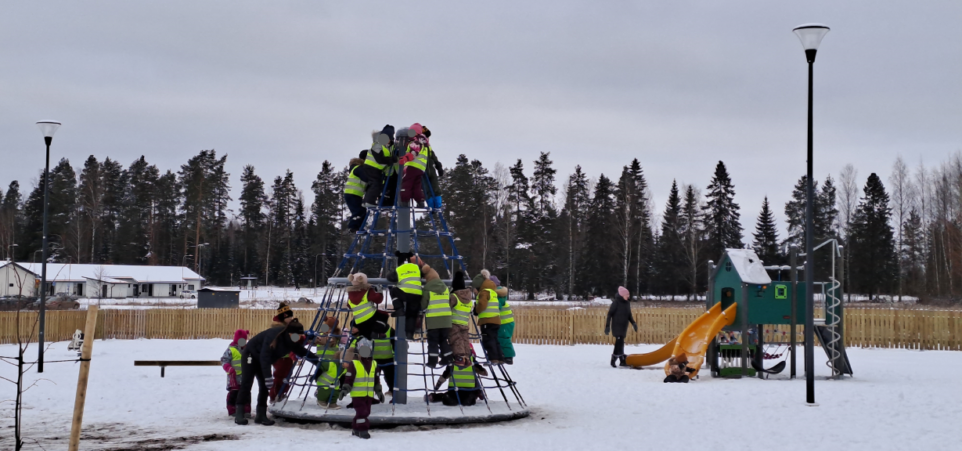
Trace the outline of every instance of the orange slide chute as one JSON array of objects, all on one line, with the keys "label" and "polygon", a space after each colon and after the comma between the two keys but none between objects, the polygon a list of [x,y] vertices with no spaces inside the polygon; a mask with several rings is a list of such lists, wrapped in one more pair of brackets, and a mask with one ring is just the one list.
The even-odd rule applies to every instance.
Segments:
[{"label": "orange slide chute", "polygon": [[[686,327],[680,335],[657,350],[649,353],[628,355],[625,362],[630,366],[637,367],[652,365],[662,362],[682,353],[685,353],[689,360],[688,367],[696,370],[689,375],[694,378],[703,363],[708,344],[724,327],[731,325],[734,321],[737,304],[733,304],[725,310],[721,311],[721,304],[719,302]],[[666,373],[670,370],[666,363]]]}]

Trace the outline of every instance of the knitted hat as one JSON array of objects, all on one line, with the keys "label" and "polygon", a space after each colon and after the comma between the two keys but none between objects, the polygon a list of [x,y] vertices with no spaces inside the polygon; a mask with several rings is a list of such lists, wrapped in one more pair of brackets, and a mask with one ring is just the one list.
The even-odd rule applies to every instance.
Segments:
[{"label": "knitted hat", "polygon": [[356,347],[359,356],[363,358],[370,358],[373,354],[373,345],[372,341],[366,338],[361,338],[357,343]]},{"label": "knitted hat", "polygon": [[480,289],[483,283],[486,279],[485,278],[482,274],[477,274],[472,280],[472,287],[477,290],[481,290]]},{"label": "knitted hat", "polygon": [[496,286],[501,286],[501,284],[499,280],[496,276],[492,275],[491,274],[490,279],[491,281],[495,283]]},{"label": "knitted hat", "polygon": [[461,271],[457,271],[454,275],[452,282],[452,289],[455,291],[462,290],[466,288],[464,278],[464,273]]},{"label": "knitted hat", "polygon": [[622,286],[618,286],[618,293],[622,298],[626,300],[629,299],[630,294],[628,289]]},{"label": "knitted hat", "polygon": [[417,134],[421,134],[423,133],[423,129],[422,125],[418,123],[415,123],[408,127],[412,130]]},{"label": "knitted hat", "polygon": [[235,330],[233,338],[232,345],[236,345],[239,339],[244,338],[242,339],[247,339],[249,336],[249,331],[241,329]]},{"label": "knitted hat", "polygon": [[288,317],[292,317],[293,313],[287,303],[281,302],[278,307],[276,311],[276,317],[278,320],[282,320]]},{"label": "knitted hat", "polygon": [[399,262],[405,262],[410,260],[414,255],[413,253],[409,252],[405,252],[395,251],[395,255],[397,258]]},{"label": "knitted hat", "polygon": [[423,126],[422,126],[423,134],[424,135],[429,138],[431,136],[431,132],[427,127]]}]

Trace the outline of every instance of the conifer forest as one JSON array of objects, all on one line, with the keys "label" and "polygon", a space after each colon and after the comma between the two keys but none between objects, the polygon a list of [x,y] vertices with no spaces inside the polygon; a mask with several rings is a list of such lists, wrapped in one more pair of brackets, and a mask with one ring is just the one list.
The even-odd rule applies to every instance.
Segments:
[{"label": "conifer forest", "polygon": [[[487,268],[530,297],[581,298],[612,295],[621,284],[636,294],[691,296],[706,291],[708,260],[717,260],[724,248],[752,246],[766,265],[786,265],[788,245],[804,246],[806,177],[799,178],[786,205],[740,205],[736,186],[722,160],[703,186],[673,182],[667,199],[652,199],[642,162],[631,158],[617,174],[586,174],[578,165],[571,174],[559,175],[548,153],[543,152],[534,160],[488,165],[460,154],[439,180],[447,220],[470,271]],[[64,158],[51,166],[49,217],[52,262],[164,265],[184,265],[196,270],[212,285],[238,285],[241,276],[255,276],[261,285],[308,287],[324,285],[354,236],[345,232],[347,213],[342,197],[347,168],[325,160],[309,188],[295,186],[293,174],[267,175],[246,164],[238,175],[227,172],[227,156],[205,149],[178,168],[159,168],[142,156],[129,163],[91,156],[77,167]],[[844,247],[847,291],[875,297],[880,295],[954,299],[962,294],[962,155],[931,168],[896,159],[889,174],[860,174],[853,164],[816,180],[815,243],[835,238]],[[0,246],[6,258],[30,262],[40,258],[44,177],[40,170],[34,187],[9,180],[0,192]],[[753,230],[743,230],[741,217],[746,211],[759,213]],[[783,210],[788,224],[777,225],[775,211]],[[231,198],[234,185],[239,183],[238,199]]]}]

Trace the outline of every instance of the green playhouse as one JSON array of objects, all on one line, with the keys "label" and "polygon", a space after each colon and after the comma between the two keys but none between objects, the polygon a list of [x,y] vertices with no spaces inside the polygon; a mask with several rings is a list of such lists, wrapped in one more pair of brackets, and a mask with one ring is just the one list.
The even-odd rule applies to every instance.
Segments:
[{"label": "green playhouse", "polygon": [[[790,249],[790,266],[765,266],[752,249],[726,249],[717,264],[709,260],[709,285],[706,300],[708,310],[719,302],[722,311],[737,303],[734,321],[715,337],[709,347],[707,356],[712,375],[718,377],[743,377],[779,373],[789,366],[791,377],[795,377],[795,353],[798,325],[804,325],[805,284],[799,282],[799,273],[805,268],[797,262],[801,255],[793,245]],[[828,357],[828,364],[835,378],[853,374],[844,346],[843,310],[841,278],[842,267],[840,247],[835,240],[829,240],[815,248],[827,247],[832,254],[830,275],[827,281],[816,282],[816,290],[820,287],[822,303],[824,316],[815,320],[815,333]],[[765,342],[763,330],[788,325],[788,339]],[[784,357],[776,364],[766,368],[765,359],[772,360]],[[789,280],[781,280],[782,274],[787,274]]]}]

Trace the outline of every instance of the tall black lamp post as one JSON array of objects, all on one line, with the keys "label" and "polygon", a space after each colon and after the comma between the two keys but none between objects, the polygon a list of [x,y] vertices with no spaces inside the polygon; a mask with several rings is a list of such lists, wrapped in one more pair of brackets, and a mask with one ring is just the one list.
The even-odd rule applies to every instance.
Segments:
[{"label": "tall black lamp post", "polygon": [[43,225],[42,246],[42,269],[40,289],[39,325],[38,340],[38,373],[43,373],[44,361],[45,317],[45,304],[47,288],[46,283],[47,264],[48,254],[48,194],[50,181],[49,176],[50,147],[54,134],[61,124],[60,122],[52,121],[39,121],[37,124],[44,137],[46,146],[46,159],[44,175]]},{"label": "tall black lamp post", "polygon": [[806,24],[796,27],[793,31],[800,39],[804,49],[808,63],[808,121],[807,154],[806,218],[805,239],[805,285],[806,289],[805,312],[805,362],[806,384],[806,403],[815,404],[814,377],[814,259],[813,251],[814,243],[814,200],[813,177],[813,66],[820,41],[830,31],[829,27],[821,24]]}]

